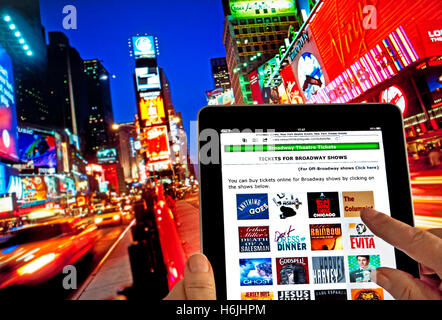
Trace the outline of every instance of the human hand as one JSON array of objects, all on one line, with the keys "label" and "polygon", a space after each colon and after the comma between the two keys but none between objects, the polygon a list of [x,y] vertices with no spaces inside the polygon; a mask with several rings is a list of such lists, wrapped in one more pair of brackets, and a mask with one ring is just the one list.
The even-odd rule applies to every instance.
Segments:
[{"label": "human hand", "polygon": [[372,209],[365,209],[361,211],[361,218],[368,228],[377,236],[405,253],[419,263],[420,275],[420,279],[416,279],[411,275],[405,272],[385,267],[381,267],[372,272],[370,276],[373,282],[384,288],[387,291],[396,299],[403,300],[427,300],[442,299],[442,229],[424,230],[415,228]]},{"label": "human hand", "polygon": [[184,274],[184,279],[178,282],[164,299],[165,300],[216,300],[216,294],[213,270],[210,263],[204,255],[199,253],[197,253],[190,256],[186,264]]}]

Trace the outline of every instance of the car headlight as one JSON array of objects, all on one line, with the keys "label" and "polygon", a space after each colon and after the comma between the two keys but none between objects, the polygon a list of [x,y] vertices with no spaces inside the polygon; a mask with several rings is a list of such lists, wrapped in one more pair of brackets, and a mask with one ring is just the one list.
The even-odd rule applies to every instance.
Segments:
[{"label": "car headlight", "polygon": [[118,215],[114,215],[113,218],[113,220],[117,221],[120,220],[120,215],[116,214]]},{"label": "car headlight", "polygon": [[98,224],[102,222],[104,220],[102,218],[98,217],[96,218],[95,219],[95,223]]},{"label": "car headlight", "polygon": [[40,257],[25,265],[17,270],[17,273],[21,276],[25,274],[31,274],[37,271],[42,268],[46,265],[53,261],[56,257],[56,253],[51,253]]}]

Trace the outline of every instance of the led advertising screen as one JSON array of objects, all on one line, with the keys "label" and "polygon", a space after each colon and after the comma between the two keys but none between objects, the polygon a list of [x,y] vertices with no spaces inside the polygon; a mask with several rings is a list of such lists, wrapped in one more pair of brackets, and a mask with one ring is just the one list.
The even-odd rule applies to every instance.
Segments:
[{"label": "led advertising screen", "polygon": [[31,128],[18,128],[18,153],[20,160],[26,162],[30,168],[57,168],[57,153],[55,140],[54,136],[43,133]]},{"label": "led advertising screen", "polygon": [[76,196],[77,192],[76,190],[75,183],[74,179],[71,178],[66,176],[62,176],[59,180],[59,192],[62,193],[66,193],[70,196]]},{"label": "led advertising screen", "polygon": [[146,121],[146,126],[161,124],[166,121],[166,116],[164,104],[162,97],[160,95],[155,98],[148,99],[142,98],[139,102],[140,114],[141,120]]},{"label": "led advertising screen", "polygon": [[12,63],[10,58],[1,45],[0,46],[0,158],[14,161],[18,161],[17,148],[17,134],[16,127],[17,129],[16,109],[14,91],[14,81]]},{"label": "led advertising screen", "polygon": [[157,67],[144,67],[140,68],[136,68],[136,76],[137,90],[140,92],[148,90],[152,90],[161,89],[161,84],[159,72],[159,68]]},{"label": "led advertising screen", "polygon": [[238,18],[242,18],[259,16],[261,17],[286,14],[289,15],[293,15],[297,13],[296,5],[294,0],[269,0],[265,1],[237,0],[230,0],[229,3],[231,13],[233,17]]},{"label": "led advertising screen", "polygon": [[145,129],[147,140],[146,138],[145,146],[148,153],[149,163],[169,160],[169,154],[170,156],[167,130],[167,126],[160,126],[158,127],[147,128]]},{"label": "led advertising screen", "polygon": [[132,37],[132,41],[135,59],[148,58],[155,58],[156,54],[155,41],[153,36],[134,36],[136,37]]},{"label": "led advertising screen", "polygon": [[60,196],[59,192],[58,188],[59,189],[58,181],[57,177],[53,176],[45,176],[44,179],[47,191],[47,197],[50,199],[55,199],[59,197]]},{"label": "led advertising screen", "polygon": [[46,187],[43,176],[34,176],[30,177],[22,177],[23,193],[23,198],[20,202],[27,204],[41,204],[47,202],[47,194]]},{"label": "led advertising screen", "polygon": [[106,163],[112,163],[116,162],[117,158],[117,150],[114,148],[110,148],[112,149],[104,149],[97,151],[97,159],[99,164]]}]

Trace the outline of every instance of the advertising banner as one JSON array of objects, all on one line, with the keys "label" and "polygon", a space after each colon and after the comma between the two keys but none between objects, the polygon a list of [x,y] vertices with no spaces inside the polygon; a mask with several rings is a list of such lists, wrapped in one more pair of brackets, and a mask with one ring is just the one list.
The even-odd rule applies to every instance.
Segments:
[{"label": "advertising banner", "polygon": [[45,203],[47,200],[47,192],[46,187],[43,176],[34,176],[32,177],[22,177],[23,193],[23,198],[20,202],[24,204],[31,204],[35,205]]},{"label": "advertising banner", "polygon": [[294,104],[300,104],[304,103],[304,101],[300,91],[293,72],[291,65],[287,65],[280,72],[286,92],[288,97],[289,103]]},{"label": "advertising banner", "polygon": [[114,148],[110,148],[112,149],[104,149],[97,151],[97,159],[99,164],[108,163],[115,163],[117,160],[117,150]]},{"label": "advertising banner", "polygon": [[258,72],[257,70],[253,70],[248,76],[252,95],[253,101],[257,103],[258,104],[263,104],[263,102],[259,80]]},{"label": "advertising banner", "polygon": [[[424,34],[428,36],[430,31],[432,39],[437,39],[441,25],[435,22],[440,20],[440,9],[437,11],[434,0],[422,0],[418,1],[412,0],[395,1],[387,0],[343,0],[341,1],[324,1],[310,25],[316,43],[327,73],[331,80],[341,76],[343,72],[355,64],[368,52],[378,46],[384,51],[389,50],[385,47],[394,47],[393,42],[410,43],[414,48],[407,48],[406,52],[416,50],[415,55],[421,58],[425,56],[425,52],[422,39],[427,43],[426,48],[431,50],[427,54],[434,54],[433,49],[437,49],[437,43],[430,39],[425,40]],[[399,34],[392,34],[400,28],[404,31]],[[396,55],[400,55],[399,50],[394,50]],[[373,52],[375,60],[377,52]],[[427,25],[431,20],[431,26]]]},{"label": "advertising banner", "polygon": [[155,58],[156,56],[156,50],[155,41],[153,36],[136,36],[132,38],[133,49],[134,53],[135,59],[148,58]]},{"label": "advertising banner", "polygon": [[161,82],[159,72],[159,68],[157,67],[144,67],[140,68],[136,68],[136,75],[137,91],[142,92],[142,91],[151,90],[161,89]]},{"label": "advertising banner", "polygon": [[153,127],[144,129],[146,134],[145,147],[146,147],[149,160],[149,163],[169,160],[170,154],[168,138],[167,131],[167,126],[161,126],[157,127]]},{"label": "advertising banner", "polygon": [[424,46],[425,56],[437,56],[442,55],[442,19],[441,19],[420,25],[419,24],[419,28]]},{"label": "advertising banner", "polygon": [[145,121],[145,126],[148,126],[165,123],[166,119],[166,114],[163,99],[160,95],[155,98],[149,99],[140,98],[139,104],[141,120]]},{"label": "advertising banner", "polygon": [[404,31],[402,27],[399,27],[361,57],[353,64],[325,87],[321,88],[315,95],[310,96],[309,103],[346,103],[356,98],[373,87],[389,79],[408,66],[419,60],[417,54]]},{"label": "advertising banner", "polygon": [[37,130],[30,128],[18,128],[18,152],[20,160],[26,162],[30,168],[57,168],[57,153],[55,140],[54,136],[39,132]]},{"label": "advertising banner", "polygon": [[0,44],[0,158],[14,161],[18,161],[17,148],[17,129],[16,108],[14,90],[14,81],[12,63],[11,59]]}]

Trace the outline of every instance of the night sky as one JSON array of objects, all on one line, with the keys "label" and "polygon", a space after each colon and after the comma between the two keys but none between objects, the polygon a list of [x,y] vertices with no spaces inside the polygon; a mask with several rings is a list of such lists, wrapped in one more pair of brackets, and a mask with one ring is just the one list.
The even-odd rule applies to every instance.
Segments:
[{"label": "night sky", "polygon": [[[69,39],[71,46],[77,49],[83,59],[101,59],[106,69],[116,77],[111,83],[114,118],[117,123],[133,121],[136,107],[132,74],[135,65],[129,54],[128,40],[131,35],[147,33],[158,37],[160,54],[158,62],[164,69],[171,85],[172,96],[176,111],[182,112],[184,125],[189,137],[190,121],[196,120],[198,110],[206,104],[205,91],[213,89],[214,85],[211,77],[210,58],[225,57],[225,51],[222,38],[224,20],[221,0],[165,0],[161,1],[143,0],[71,0],[67,1],[53,0],[40,0],[42,24],[47,31],[63,31]],[[74,5],[77,10],[77,30],[65,30],[62,23],[64,16],[62,12],[65,5]]]}]

